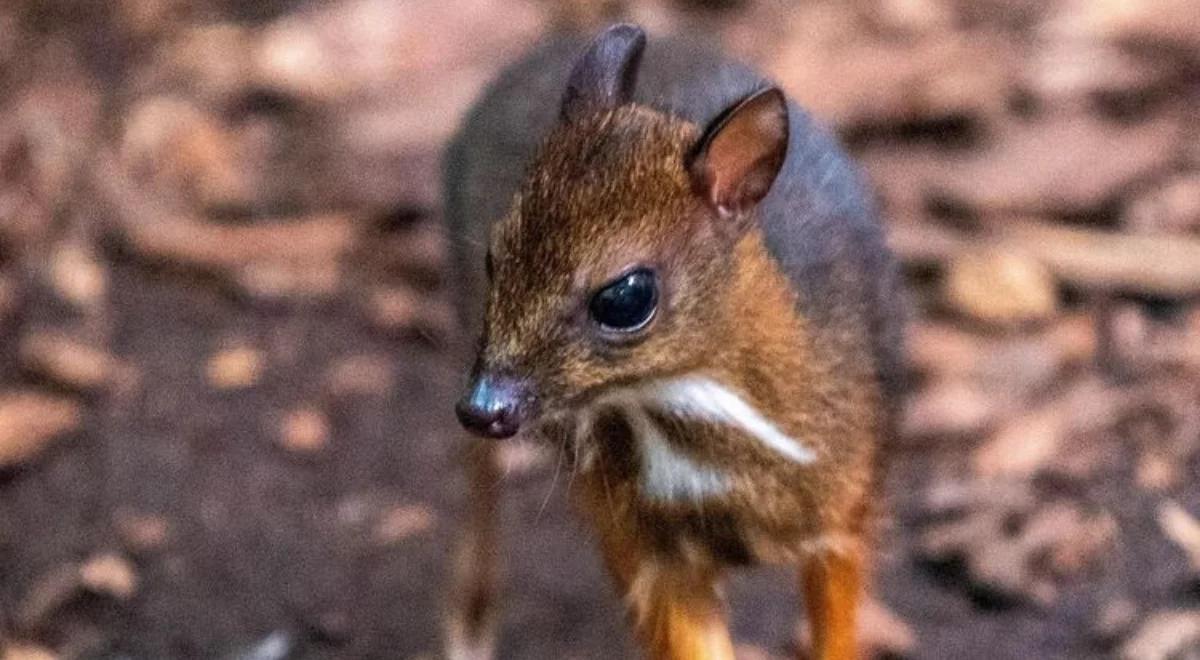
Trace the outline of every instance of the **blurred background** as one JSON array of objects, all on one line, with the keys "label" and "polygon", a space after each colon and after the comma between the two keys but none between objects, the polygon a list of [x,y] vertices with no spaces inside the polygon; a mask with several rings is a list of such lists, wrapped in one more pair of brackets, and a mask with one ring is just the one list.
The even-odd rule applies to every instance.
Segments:
[{"label": "blurred background", "polygon": [[[875,183],[916,307],[910,342],[915,389],[892,460],[877,567],[878,600],[865,613],[867,638],[882,656],[897,658],[1118,658],[1157,660],[1200,657],[1200,102],[1200,4],[1194,0],[631,0],[555,2],[532,0],[113,0],[4,0],[0,7],[0,649],[3,660],[70,658],[435,658],[447,554],[464,506],[460,437],[450,409],[462,376],[448,348],[455,335],[439,221],[439,152],[472,99],[505,62],[554,29],[594,30],[616,15],[641,22],[653,33],[698,34],[762,68],[838,133]],[[513,442],[503,449],[508,563],[501,655],[507,658],[613,658],[632,654],[620,607],[609,591],[586,533],[568,512],[552,453]],[[792,574],[766,569],[735,580],[730,592],[743,660],[791,657],[801,648]]]}]

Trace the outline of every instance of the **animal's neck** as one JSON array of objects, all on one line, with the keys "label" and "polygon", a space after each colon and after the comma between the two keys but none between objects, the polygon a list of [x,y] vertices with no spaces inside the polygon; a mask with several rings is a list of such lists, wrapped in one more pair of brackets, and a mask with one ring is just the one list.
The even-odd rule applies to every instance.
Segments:
[{"label": "animal's neck", "polygon": [[798,312],[797,295],[778,263],[768,252],[759,230],[754,230],[742,238],[735,248],[732,287],[726,299],[725,347],[712,360],[712,368],[717,379],[744,392],[756,409],[793,434],[802,430],[794,427],[794,415],[789,413],[808,399],[810,384],[816,381],[820,362],[811,347],[808,325]]}]

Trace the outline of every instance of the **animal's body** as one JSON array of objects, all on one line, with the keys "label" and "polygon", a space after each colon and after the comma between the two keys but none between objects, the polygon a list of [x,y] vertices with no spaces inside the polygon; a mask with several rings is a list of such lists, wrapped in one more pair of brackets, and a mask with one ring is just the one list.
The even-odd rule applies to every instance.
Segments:
[{"label": "animal's body", "polygon": [[[799,566],[819,657],[844,659],[854,655],[854,618],[881,446],[891,432],[900,389],[902,316],[895,270],[874,208],[857,172],[832,138],[753,71],[705,48],[674,39],[651,43],[642,57],[643,34],[631,26],[616,26],[589,44],[567,37],[550,40],[504,72],[476,105],[446,155],[446,212],[458,281],[465,337],[480,337],[471,388],[458,409],[465,424],[481,435],[503,436],[531,428],[564,447],[578,472],[572,495],[598,534],[600,549],[649,652],[655,658],[732,658],[716,586],[724,569],[763,561]],[[473,518],[462,550],[450,632],[453,652],[486,646],[494,581],[493,440],[481,439],[472,446]]]}]

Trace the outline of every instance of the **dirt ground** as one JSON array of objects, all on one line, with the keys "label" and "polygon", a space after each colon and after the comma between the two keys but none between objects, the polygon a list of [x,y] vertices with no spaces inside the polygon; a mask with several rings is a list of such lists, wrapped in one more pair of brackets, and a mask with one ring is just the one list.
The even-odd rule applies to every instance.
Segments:
[{"label": "dirt ground", "polygon": [[[703,33],[763,69],[838,132],[876,186],[913,299],[912,396],[890,466],[875,578],[881,605],[869,613],[865,635],[885,658],[1119,658],[1157,660],[1200,657],[1200,194],[1200,4],[1193,1],[866,0],[778,3],[761,0],[554,2],[479,0],[436,2],[167,0],[6,0],[0,13],[0,659],[67,658],[436,658],[447,560],[463,512],[462,437],[450,408],[461,384],[439,218],[439,152],[472,99],[503,64],[552,29],[594,29],[615,15],[635,19],[655,33]],[[506,570],[501,658],[634,658],[620,605],[609,590],[586,531],[569,512],[552,450],[512,443],[503,450]],[[803,649],[794,576],[778,568],[738,575],[729,590],[741,658],[791,657]]]}]

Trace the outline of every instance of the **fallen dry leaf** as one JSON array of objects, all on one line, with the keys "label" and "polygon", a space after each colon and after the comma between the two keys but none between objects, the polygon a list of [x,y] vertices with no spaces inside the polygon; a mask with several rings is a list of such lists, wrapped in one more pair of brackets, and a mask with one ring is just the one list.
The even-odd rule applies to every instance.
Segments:
[{"label": "fallen dry leaf", "polygon": [[170,38],[160,43],[152,56],[147,57],[147,66],[137,73],[140,83],[149,88],[165,89],[180,88],[205,100],[223,100],[247,88],[250,81],[250,53],[252,30],[232,23],[206,22],[198,25],[184,25]]},{"label": "fallen dry leaf", "polygon": [[1200,610],[1165,610],[1152,613],[1120,647],[1118,653],[1121,660],[1170,660],[1182,652],[1195,648],[1200,642]]},{"label": "fallen dry leaf", "polygon": [[[939,169],[927,184],[930,195],[945,204],[983,214],[1087,213],[1099,209],[1137,182],[1167,170],[1178,157],[1182,124],[1172,116],[1160,114],[1142,123],[1124,124],[1109,122],[1084,112],[1051,113],[1034,120],[1008,119],[986,147],[953,157],[952,166]],[[1116,150],[1125,156],[1119,160],[1107,157]],[[1046,250],[1055,247],[1055,243],[1046,243]]]},{"label": "fallen dry leaf", "polygon": [[342,281],[343,270],[339,263],[332,261],[293,264],[259,260],[230,270],[229,279],[253,299],[273,301],[300,301],[330,297],[337,292]]},{"label": "fallen dry leaf", "polygon": [[1194,571],[1200,572],[1200,521],[1174,501],[1166,500],[1159,505],[1156,517],[1160,527],[1168,538],[1186,554]]},{"label": "fallen dry leaf", "polygon": [[1179,49],[1183,53],[1193,53],[1200,48],[1200,27],[1195,22],[1196,6],[1192,0],[1114,0],[1099,2],[1084,0],[1072,0],[1061,5],[1058,15],[1048,24],[1053,37],[1102,40],[1125,45]]},{"label": "fallen dry leaf", "polygon": [[49,617],[78,594],[81,586],[79,569],[76,564],[58,566],[37,577],[30,588],[23,594],[16,610],[14,619],[18,628],[26,631],[35,629],[44,624]]},{"label": "fallen dry leaf", "polygon": [[170,532],[170,525],[166,518],[157,514],[141,513],[123,509],[115,512],[113,521],[115,530],[123,543],[128,550],[135,553],[155,551],[162,548],[167,542]]},{"label": "fallen dry leaf", "polygon": [[82,407],[77,401],[61,396],[41,393],[31,390],[11,390],[0,394],[0,468],[6,468],[29,461],[42,451],[54,438],[78,429],[82,422]]},{"label": "fallen dry leaf", "polygon": [[[1031,498],[999,498],[995,500],[974,500],[974,505],[952,518],[934,521],[920,534],[919,553],[928,560],[935,562],[961,561],[972,586],[989,594],[1026,601],[1045,606],[1056,601],[1060,582],[1094,566],[1112,548],[1117,532],[1115,520],[1105,511],[1086,512],[1077,505],[1061,500],[1044,504]],[[1007,489],[1002,482],[994,482],[1001,493]]]},{"label": "fallen dry leaf", "polygon": [[0,660],[57,660],[60,656],[51,650],[45,647],[31,643],[14,642],[5,644],[0,652]]},{"label": "fallen dry leaf", "polygon": [[1135,470],[1135,481],[1138,486],[1148,491],[1157,492],[1166,491],[1180,484],[1184,477],[1182,468],[1178,465],[1176,459],[1161,452],[1148,450],[1139,454]]},{"label": "fallen dry leaf", "polygon": [[327,387],[331,395],[336,397],[349,396],[380,395],[389,391],[393,386],[395,378],[393,371],[394,357],[382,354],[364,354],[344,357],[335,362],[329,369],[326,376]]},{"label": "fallen dry leaf", "polygon": [[859,638],[864,648],[873,652],[876,656],[893,657],[908,657],[917,647],[917,637],[912,627],[902,619],[883,602],[874,597],[868,596],[863,601],[860,607],[858,623]]},{"label": "fallen dry leaf", "polygon": [[289,412],[282,418],[279,436],[280,444],[286,449],[299,453],[310,453],[318,451],[328,444],[330,430],[327,418],[321,411],[311,407],[300,407]]},{"label": "fallen dry leaf", "polygon": [[247,159],[229,129],[215,116],[189,100],[155,95],[131,108],[126,119],[121,149],[122,162],[132,171],[142,175],[146,184],[160,191],[185,195],[197,205],[210,208],[249,206],[256,178],[242,166]]},{"label": "fallen dry leaf", "polygon": [[374,535],[377,542],[384,544],[392,544],[414,536],[426,533],[433,527],[436,521],[436,514],[427,506],[419,504],[406,504],[392,507],[382,513],[374,529]]},{"label": "fallen dry leaf", "polygon": [[853,14],[834,5],[810,4],[788,14],[798,27],[768,62],[768,72],[819,118],[844,127],[891,125],[960,117],[981,118],[1001,111],[1005,102],[998,92],[1007,87],[1008,66],[1015,54],[1009,43],[995,35],[940,32],[918,38],[882,40],[869,38],[863,26]]},{"label": "fallen dry leaf", "polygon": [[119,366],[117,359],[105,350],[60,332],[50,331],[39,331],[26,336],[21,342],[19,349],[19,358],[24,369],[49,381],[75,390],[92,391],[101,389],[108,385]]},{"label": "fallen dry leaf", "polygon": [[265,356],[262,351],[250,347],[243,346],[223,349],[210,357],[206,367],[206,376],[208,381],[214,388],[223,390],[242,389],[253,385],[258,382],[264,367]]},{"label": "fallen dry leaf", "polygon": [[964,252],[951,260],[944,275],[943,292],[947,306],[969,319],[990,325],[1008,327],[1031,322],[1047,320],[1056,313],[1058,305],[1057,285],[1052,275],[1039,261],[1018,252],[996,249]]},{"label": "fallen dry leaf", "polygon": [[456,326],[456,321],[453,308],[445,301],[409,286],[394,285],[376,287],[367,293],[363,302],[367,316],[377,328],[393,333],[416,333],[435,338],[443,338],[451,336]]},{"label": "fallen dry leaf", "polygon": [[1135,232],[1154,233],[1200,233],[1200,171],[1188,171],[1168,178],[1151,190],[1136,197],[1127,205],[1122,215],[1122,224]]},{"label": "fallen dry leaf", "polygon": [[73,243],[67,243],[54,250],[48,261],[49,279],[57,293],[65,300],[84,309],[93,310],[103,304],[108,288],[108,272],[89,248]]},{"label": "fallen dry leaf", "polygon": [[1061,448],[1068,430],[1069,413],[1059,405],[1052,403],[1021,414],[1007,422],[973,453],[972,462],[976,471],[983,477],[1029,476],[1047,464]]},{"label": "fallen dry leaf", "polygon": [[1008,411],[1008,403],[998,398],[996,394],[968,380],[947,379],[933,383],[916,393],[907,407],[901,428],[903,436],[916,438],[933,436],[974,434],[982,430]]},{"label": "fallen dry leaf", "polygon": [[971,379],[995,391],[1032,393],[1042,391],[1062,375],[1063,371],[1085,365],[1095,357],[1097,342],[1096,321],[1089,315],[1071,314],[1058,317],[1045,327],[1018,334],[995,335],[971,331],[946,322],[918,322],[908,326],[906,349],[910,367],[919,373],[941,379]]},{"label": "fallen dry leaf", "polygon": [[114,553],[103,553],[89,559],[80,566],[79,570],[81,585],[95,593],[110,596],[122,601],[131,598],[136,591],[138,583],[137,574],[132,564],[124,558]]},{"label": "fallen dry leaf", "polygon": [[1127,634],[1136,621],[1138,614],[1138,607],[1132,600],[1122,597],[1106,603],[1101,609],[1093,626],[1093,632],[1100,641],[1109,643]]}]

